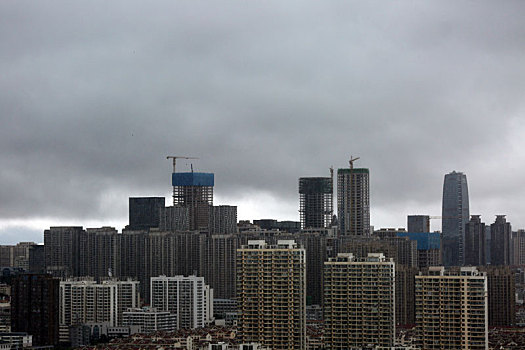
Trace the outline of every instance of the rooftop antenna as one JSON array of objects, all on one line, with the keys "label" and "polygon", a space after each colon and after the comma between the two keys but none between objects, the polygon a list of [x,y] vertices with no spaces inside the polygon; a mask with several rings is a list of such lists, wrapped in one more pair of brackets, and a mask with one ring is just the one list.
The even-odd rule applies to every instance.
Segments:
[{"label": "rooftop antenna", "polygon": [[173,161],[173,173],[177,172],[176,171],[176,159],[200,159],[196,157],[177,156],[167,156],[167,159],[172,159]]}]

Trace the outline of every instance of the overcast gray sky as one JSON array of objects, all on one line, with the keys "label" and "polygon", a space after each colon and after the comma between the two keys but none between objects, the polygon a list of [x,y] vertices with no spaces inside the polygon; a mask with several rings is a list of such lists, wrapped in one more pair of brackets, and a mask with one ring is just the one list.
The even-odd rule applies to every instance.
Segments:
[{"label": "overcast gray sky", "polygon": [[[128,196],[165,196],[170,204],[170,164],[166,155],[187,155],[201,158],[192,162],[195,170],[215,173],[215,204],[238,205],[239,219],[271,218],[298,220],[297,180],[302,176],[329,176],[329,167],[347,167],[350,154],[362,157],[355,165],[371,169],[371,223],[376,227],[405,227],[407,214],[440,215],[443,175],[453,170],[467,173],[471,211],[490,224],[496,214],[506,214],[514,228],[525,228],[525,117],[525,1],[135,1],[0,1],[0,244],[26,240],[43,241],[43,230],[52,225],[115,226],[120,230],[127,221]],[[180,161],[179,170],[189,169],[190,162]],[[434,220],[431,228],[440,229],[439,220]]]}]

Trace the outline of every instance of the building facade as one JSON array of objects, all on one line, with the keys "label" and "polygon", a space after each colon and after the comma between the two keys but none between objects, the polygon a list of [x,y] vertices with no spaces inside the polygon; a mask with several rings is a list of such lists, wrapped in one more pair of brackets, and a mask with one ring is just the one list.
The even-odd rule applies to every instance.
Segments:
[{"label": "building facade", "polygon": [[188,231],[190,226],[189,219],[189,210],[187,207],[177,206],[169,206],[160,209],[159,228],[160,231],[170,231],[174,232],[179,231]]},{"label": "building facade", "polygon": [[171,332],[176,330],[176,316],[166,311],[160,311],[155,308],[149,308],[146,307],[142,308],[128,308],[123,314],[123,326],[141,326],[141,332],[146,334],[158,331],[162,331]]},{"label": "building facade", "polygon": [[337,257],[331,258],[325,263],[324,278],[324,334],[326,347],[330,349],[359,349],[370,346],[392,347],[394,345],[395,331],[395,264],[393,259],[387,260],[382,253],[370,253],[367,258],[357,259],[350,253],[339,253]]},{"label": "building facade", "polygon": [[411,326],[415,325],[415,277],[420,270],[416,267],[412,267],[396,264],[395,289],[395,301],[396,325]]},{"label": "building facade", "polygon": [[26,332],[33,336],[33,345],[42,346],[53,346],[58,344],[59,336],[59,280],[47,274],[22,274],[13,280],[11,294],[11,330],[14,332]]},{"label": "building facade", "polygon": [[212,234],[232,234],[237,232],[237,206],[222,205],[218,206],[210,206],[209,228],[208,232]]},{"label": "building facade", "polygon": [[507,266],[487,266],[479,268],[487,274],[488,296],[488,317],[489,327],[509,327],[515,325],[516,317],[516,278],[513,270]]},{"label": "building facade", "polygon": [[363,168],[355,168],[353,169],[338,169],[337,176],[337,201],[338,211],[339,231],[341,235],[360,236],[370,236],[370,200],[369,177],[369,169]]},{"label": "building facade", "polygon": [[465,267],[447,270],[443,267],[430,267],[425,274],[421,273],[415,278],[416,290],[416,329],[419,346],[423,349],[453,349],[488,350],[488,310],[487,279],[484,273],[480,272],[474,267]]},{"label": "building facade", "polygon": [[461,266],[464,262],[464,246],[465,226],[469,219],[469,201],[467,181],[466,175],[460,172],[453,172],[445,175],[443,189],[442,212],[442,233],[443,239],[442,244],[443,264],[446,266]]},{"label": "building facade", "polygon": [[292,240],[280,240],[274,245],[269,245],[263,240],[249,240],[247,244],[237,250],[237,295],[239,315],[239,333],[243,342],[256,342],[272,349],[306,349],[306,269],[305,250]]},{"label": "building facade", "polygon": [[80,238],[83,232],[83,227],[52,227],[44,232],[44,247],[46,268],[46,272],[56,277],[66,278],[73,276],[79,276],[80,270]]},{"label": "building facade", "polygon": [[236,282],[235,273],[235,268],[236,250],[239,246],[239,240],[237,234],[214,234],[212,235],[207,235],[201,246],[201,250],[199,268],[200,268],[199,275],[203,277],[214,291],[214,297],[222,299],[229,299],[235,297],[235,286]]}]

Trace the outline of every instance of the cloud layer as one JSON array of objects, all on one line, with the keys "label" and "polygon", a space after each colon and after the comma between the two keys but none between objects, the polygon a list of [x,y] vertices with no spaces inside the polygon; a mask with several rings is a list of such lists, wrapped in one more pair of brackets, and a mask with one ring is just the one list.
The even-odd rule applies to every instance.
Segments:
[{"label": "cloud layer", "polygon": [[[0,224],[16,219],[29,223],[46,218],[58,226],[63,222],[126,221],[128,196],[170,194],[170,164],[165,158],[169,154],[197,156],[194,169],[216,173],[216,202],[239,205],[240,218],[278,217],[298,220],[297,179],[302,176],[327,176],[329,166],[345,167],[350,154],[361,156],[358,165],[371,170],[372,224],[376,226],[404,226],[407,213],[440,215],[443,174],[455,170],[467,173],[472,212],[482,214],[485,221],[491,223],[495,214],[505,213],[515,227],[525,227],[524,183],[525,81],[525,27],[522,22],[524,2],[386,2],[365,1],[295,2],[171,1],[150,3],[127,1],[77,3],[67,2],[38,3],[18,1],[0,3],[0,43]],[[180,170],[189,169],[189,162],[179,162]]]}]

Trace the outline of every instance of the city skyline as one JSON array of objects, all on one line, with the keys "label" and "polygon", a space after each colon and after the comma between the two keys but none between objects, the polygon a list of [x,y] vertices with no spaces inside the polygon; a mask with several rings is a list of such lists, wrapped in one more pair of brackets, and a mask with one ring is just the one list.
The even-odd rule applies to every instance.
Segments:
[{"label": "city skyline", "polygon": [[[215,4],[161,2],[154,6],[132,1],[116,2],[33,4],[1,2],[0,10],[8,19],[0,24],[0,125],[0,244],[29,240],[42,242],[43,230],[53,225],[114,226],[119,230],[127,223],[128,197],[171,196],[169,154],[201,158],[178,163],[179,169],[216,173],[215,202],[238,207],[238,220],[270,218],[299,221],[297,181],[301,177],[329,177],[329,167],[346,168],[350,154],[361,157],[356,166],[370,169],[370,223],[375,227],[405,227],[407,214],[440,215],[442,176],[456,169],[469,177],[471,214],[479,214],[484,223],[492,223],[497,214],[504,214],[515,229],[525,227],[524,205],[525,188],[521,173],[525,170],[524,111],[522,93],[525,89],[523,2],[510,2],[503,5],[494,2],[462,3],[360,2],[334,3],[270,1],[260,4],[221,1]],[[431,230],[440,229],[439,220],[431,221]]]}]

